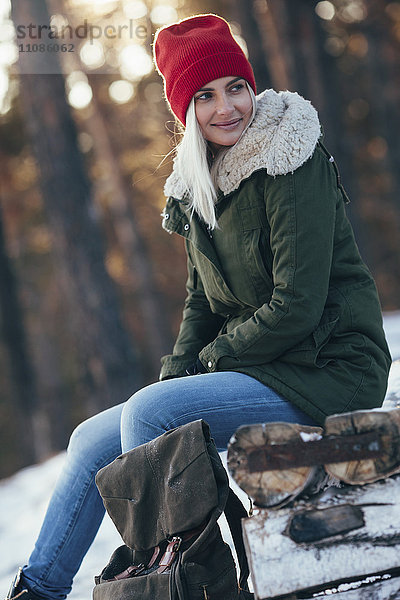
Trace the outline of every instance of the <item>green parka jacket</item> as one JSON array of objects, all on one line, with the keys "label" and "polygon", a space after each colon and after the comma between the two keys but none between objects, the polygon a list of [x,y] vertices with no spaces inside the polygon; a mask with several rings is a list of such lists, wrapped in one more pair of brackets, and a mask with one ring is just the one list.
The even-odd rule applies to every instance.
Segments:
[{"label": "green parka jacket", "polygon": [[372,276],[360,256],[345,210],[346,195],[341,185],[336,164],[320,142],[320,128],[317,113],[310,103],[294,93],[268,90],[257,98],[257,111],[254,121],[236,145],[227,152],[218,175],[219,197],[216,207],[219,227],[210,233],[198,217],[189,210],[186,189],[176,167],[166,183],[167,204],[163,214],[163,228],[185,237],[188,258],[187,296],[181,326],[172,354],[163,357],[160,379],[182,375],[199,358],[208,371],[238,371],[252,376],[275,390],[322,424],[328,414],[380,406],[384,398],[391,359],[383,331],[380,305]]}]

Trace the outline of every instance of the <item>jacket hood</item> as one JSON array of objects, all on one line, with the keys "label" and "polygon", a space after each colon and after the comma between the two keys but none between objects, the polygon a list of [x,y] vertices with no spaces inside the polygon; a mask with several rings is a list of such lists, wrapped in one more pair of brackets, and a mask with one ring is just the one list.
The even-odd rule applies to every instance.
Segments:
[{"label": "jacket hood", "polygon": [[[264,168],[270,176],[284,175],[293,172],[312,156],[321,132],[320,124],[317,112],[310,102],[294,92],[276,92],[269,88],[257,96],[257,106],[254,120],[237,143],[228,150],[223,159],[218,172],[217,183],[220,190],[226,195],[237,189],[242,181],[250,176],[254,171]],[[166,196],[182,199],[187,189],[175,162],[173,171],[166,181],[164,192]]]}]

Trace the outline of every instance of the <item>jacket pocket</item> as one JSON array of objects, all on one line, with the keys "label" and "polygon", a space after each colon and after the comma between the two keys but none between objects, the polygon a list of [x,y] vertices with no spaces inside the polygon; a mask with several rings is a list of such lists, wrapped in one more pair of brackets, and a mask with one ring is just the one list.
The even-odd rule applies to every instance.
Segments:
[{"label": "jacket pocket", "polygon": [[269,242],[270,229],[260,206],[256,206],[240,210],[242,230],[241,238],[242,250],[241,254],[243,263],[242,266],[242,272],[253,290],[255,297],[257,306],[269,301],[272,294],[273,288],[272,268],[273,258]]},{"label": "jacket pocket", "polygon": [[327,356],[323,357],[321,356],[321,352],[331,339],[333,332],[339,320],[339,316],[338,315],[329,317],[328,321],[318,326],[316,330],[313,332],[312,336],[315,344],[316,352],[314,360],[314,364],[319,368],[326,366],[331,360],[335,360],[333,356],[331,357]]},{"label": "jacket pocket", "polygon": [[288,363],[295,364],[301,366],[316,367],[321,368],[325,366],[332,360],[334,360],[334,356],[328,356],[326,353],[322,358],[321,353],[327,345],[331,339],[335,328],[339,320],[339,314],[330,313],[323,316],[319,325],[307,338],[286,352],[279,360]]},{"label": "jacket pocket", "polygon": [[329,315],[328,320],[318,326],[312,334],[315,344],[316,348],[322,348],[327,342],[331,336],[332,332],[336,325],[339,320],[339,315]]}]

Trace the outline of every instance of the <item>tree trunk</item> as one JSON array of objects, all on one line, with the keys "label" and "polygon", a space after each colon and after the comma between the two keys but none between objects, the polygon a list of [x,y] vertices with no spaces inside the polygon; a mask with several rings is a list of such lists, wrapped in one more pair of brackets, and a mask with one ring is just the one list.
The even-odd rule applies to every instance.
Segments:
[{"label": "tree trunk", "polygon": [[377,282],[381,290],[382,304],[390,310],[397,308],[396,300],[400,295],[400,281],[398,275],[400,268],[400,214],[399,203],[400,187],[399,164],[400,148],[399,137],[400,117],[399,104],[400,96],[398,83],[400,45],[399,40],[389,36],[385,13],[386,1],[373,2],[369,0],[366,4],[368,11],[368,17],[358,25],[354,35],[366,40],[368,51],[366,56],[359,68],[359,92],[370,108],[370,114],[365,121],[359,140],[359,145],[355,150],[356,159],[354,163],[357,178],[360,183],[360,196],[363,202],[362,208],[366,224],[366,232],[369,239],[369,256],[371,269],[376,273]]},{"label": "tree trunk", "polygon": [[[137,290],[138,305],[137,309],[140,313],[143,326],[147,333],[145,343],[151,369],[159,371],[160,357],[171,350],[172,334],[164,317],[162,299],[155,283],[152,265],[146,249],[145,244],[131,208],[131,201],[132,190],[128,190],[120,169],[117,158],[117,154],[107,133],[106,118],[100,105],[93,99],[94,109],[85,121],[87,128],[95,142],[94,147],[99,159],[109,166],[109,177],[105,183],[112,194],[112,200],[108,208],[112,218],[112,223],[117,241],[132,279],[126,283]],[[96,90],[96,77],[90,77],[89,81]],[[107,191],[102,186],[102,194]]]},{"label": "tree trunk", "polygon": [[[81,376],[86,388],[87,398],[87,413],[91,414],[123,400],[140,386],[141,380],[132,342],[128,337],[121,321],[116,290],[106,270],[102,234],[92,197],[91,185],[86,175],[81,155],[78,149],[75,125],[65,98],[64,78],[61,74],[56,53],[47,53],[45,58],[38,53],[20,53],[21,87],[27,126],[31,139],[33,151],[40,169],[43,199],[50,225],[59,281],[70,307],[69,325],[76,340],[77,352],[82,369]],[[27,0],[12,3],[12,16],[15,24],[28,23],[39,25],[50,24],[45,0],[38,0],[34,3]]]},{"label": "tree trunk", "polygon": [[249,59],[253,68],[258,90],[260,92],[267,88],[271,88],[271,80],[267,60],[266,38],[263,34],[262,23],[262,19],[264,12],[259,2],[252,3],[247,0],[238,0],[233,5],[232,9],[242,28],[242,33],[247,45],[249,55]]},{"label": "tree trunk", "polygon": [[15,403],[12,410],[15,415],[14,422],[9,424],[10,429],[15,430],[15,435],[18,440],[15,449],[20,458],[20,465],[24,466],[36,462],[45,456],[48,447],[43,448],[40,438],[35,435],[37,429],[36,425],[40,422],[38,408],[38,400],[34,374],[27,346],[27,342],[24,329],[24,318],[18,296],[16,280],[7,253],[1,211],[0,212],[0,298],[1,336],[6,347],[9,359],[9,366],[14,392]]}]

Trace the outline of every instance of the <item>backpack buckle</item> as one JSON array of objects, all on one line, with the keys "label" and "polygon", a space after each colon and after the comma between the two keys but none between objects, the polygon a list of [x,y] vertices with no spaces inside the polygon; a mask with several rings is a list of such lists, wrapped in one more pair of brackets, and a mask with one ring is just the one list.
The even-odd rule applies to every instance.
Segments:
[{"label": "backpack buckle", "polygon": [[157,569],[157,573],[162,573],[170,568],[180,547],[182,542],[182,538],[175,535],[169,543],[162,557],[159,564],[159,568]]}]

